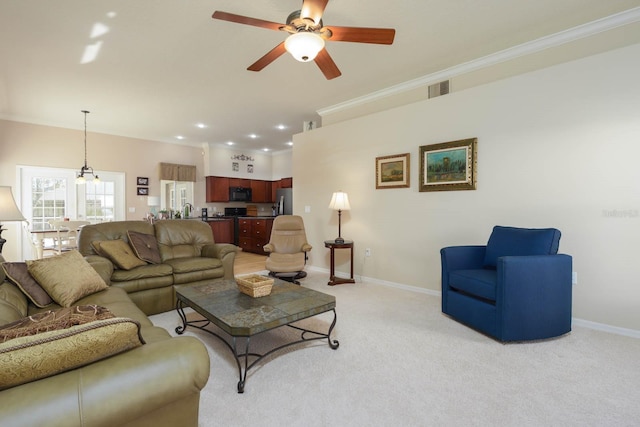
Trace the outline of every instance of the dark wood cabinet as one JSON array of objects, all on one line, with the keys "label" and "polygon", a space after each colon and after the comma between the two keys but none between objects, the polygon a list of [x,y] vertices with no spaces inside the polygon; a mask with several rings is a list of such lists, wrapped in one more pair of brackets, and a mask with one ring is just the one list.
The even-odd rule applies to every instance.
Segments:
[{"label": "dark wood cabinet", "polygon": [[275,181],[258,180],[212,176],[206,176],[206,203],[217,202],[229,202],[229,187],[235,187],[252,188],[252,203],[274,203],[276,200],[276,191],[280,188],[292,188],[292,177],[286,178]]},{"label": "dark wood cabinet", "polygon": [[208,223],[212,229],[215,243],[234,243],[234,221],[231,219],[219,219],[221,220],[208,221]]},{"label": "dark wood cabinet", "polygon": [[239,241],[238,245],[243,249],[243,251],[261,254],[266,254],[263,249],[263,246],[269,242],[272,227],[273,223],[273,219],[269,218],[241,218],[238,220],[239,232]]},{"label": "dark wood cabinet", "polygon": [[268,203],[273,201],[271,191],[271,181],[255,180],[251,180],[252,198],[252,202],[257,203]]},{"label": "dark wood cabinet", "polygon": [[229,202],[229,186],[230,188],[229,178],[212,176],[206,176],[206,202]]},{"label": "dark wood cabinet", "polygon": [[247,188],[251,187],[251,180],[249,179],[235,178],[228,178],[229,180],[229,187],[240,187]]},{"label": "dark wood cabinet", "polygon": [[292,188],[293,184],[292,177],[287,177],[289,178],[282,178],[280,181],[280,188]]}]

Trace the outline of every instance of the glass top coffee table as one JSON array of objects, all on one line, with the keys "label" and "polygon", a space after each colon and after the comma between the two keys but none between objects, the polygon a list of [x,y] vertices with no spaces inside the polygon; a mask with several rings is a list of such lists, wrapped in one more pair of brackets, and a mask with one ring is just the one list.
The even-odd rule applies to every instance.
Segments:
[{"label": "glass top coffee table", "polygon": [[[330,336],[336,324],[335,297],[291,283],[275,279],[270,296],[256,298],[240,293],[234,280],[215,281],[210,284],[192,286],[186,285],[176,287],[177,304],[176,309],[182,321],[182,326],[175,327],[176,333],[181,334],[190,326],[206,331],[221,340],[232,352],[237,364],[239,374],[238,393],[243,393],[248,370],[270,354],[287,347],[309,341],[326,339],[330,347],[335,350],[339,345],[338,340],[332,340]],[[250,353],[250,337],[281,326],[286,326],[301,331],[299,339],[274,348],[264,353]],[[318,332],[302,328],[291,323],[329,311],[335,315],[327,333]],[[186,305],[205,318],[197,320],[187,320],[184,310]],[[206,328],[211,322],[231,337],[231,342],[215,332]],[[244,352],[238,352],[238,338],[245,340]]]}]

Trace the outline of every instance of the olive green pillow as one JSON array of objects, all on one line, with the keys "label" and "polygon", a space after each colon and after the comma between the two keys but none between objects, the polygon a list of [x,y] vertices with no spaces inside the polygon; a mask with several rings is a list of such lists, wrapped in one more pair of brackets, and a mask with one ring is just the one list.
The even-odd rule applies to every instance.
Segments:
[{"label": "olive green pillow", "polygon": [[4,262],[2,267],[8,279],[18,287],[31,301],[35,306],[42,308],[54,303],[52,299],[34,278],[29,274],[26,262]]},{"label": "olive green pillow", "polygon": [[[143,345],[144,341],[140,334],[140,324],[132,319],[108,316],[103,313],[98,313],[95,320],[69,326],[58,319],[54,312],[48,312],[41,318],[32,319],[28,318],[14,322],[18,328],[23,329],[29,327],[46,331],[14,338],[0,344],[0,390],[8,388],[77,368],[134,348]],[[85,321],[87,309],[78,316]],[[48,325],[53,321],[54,325]]]},{"label": "olive green pillow", "polygon": [[127,233],[130,244],[138,258],[152,264],[158,264],[162,263],[158,243],[156,237],[150,234],[146,234],[129,230]]},{"label": "olive green pillow", "polygon": [[70,307],[77,301],[86,296],[102,290],[107,289],[107,285],[101,277],[76,249],[60,255],[42,259],[26,261],[28,270],[31,275],[55,302],[64,307]]},{"label": "olive green pillow", "polygon": [[102,255],[107,257],[119,268],[125,270],[130,270],[139,266],[146,265],[147,263],[139,258],[138,258],[129,244],[123,240],[117,239],[115,240],[108,240],[96,242],[92,242],[93,246],[98,248],[98,252]]}]

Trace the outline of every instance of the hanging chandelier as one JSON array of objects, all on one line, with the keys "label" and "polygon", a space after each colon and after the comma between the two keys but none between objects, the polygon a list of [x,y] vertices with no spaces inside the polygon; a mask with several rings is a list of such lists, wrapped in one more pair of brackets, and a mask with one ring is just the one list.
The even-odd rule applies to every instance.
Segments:
[{"label": "hanging chandelier", "polygon": [[98,175],[94,173],[93,168],[87,165],[87,114],[90,112],[86,110],[81,110],[82,113],[84,113],[84,164],[77,175],[76,180],[76,184],[85,184],[86,182],[85,174],[93,176],[93,183],[96,184],[100,182]]}]

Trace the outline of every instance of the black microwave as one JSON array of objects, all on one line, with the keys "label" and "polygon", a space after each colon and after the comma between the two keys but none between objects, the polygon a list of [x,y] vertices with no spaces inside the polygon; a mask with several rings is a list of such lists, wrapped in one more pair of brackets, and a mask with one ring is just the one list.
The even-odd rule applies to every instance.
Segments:
[{"label": "black microwave", "polygon": [[251,188],[239,187],[229,187],[229,201],[250,202],[252,201],[252,192]]}]

